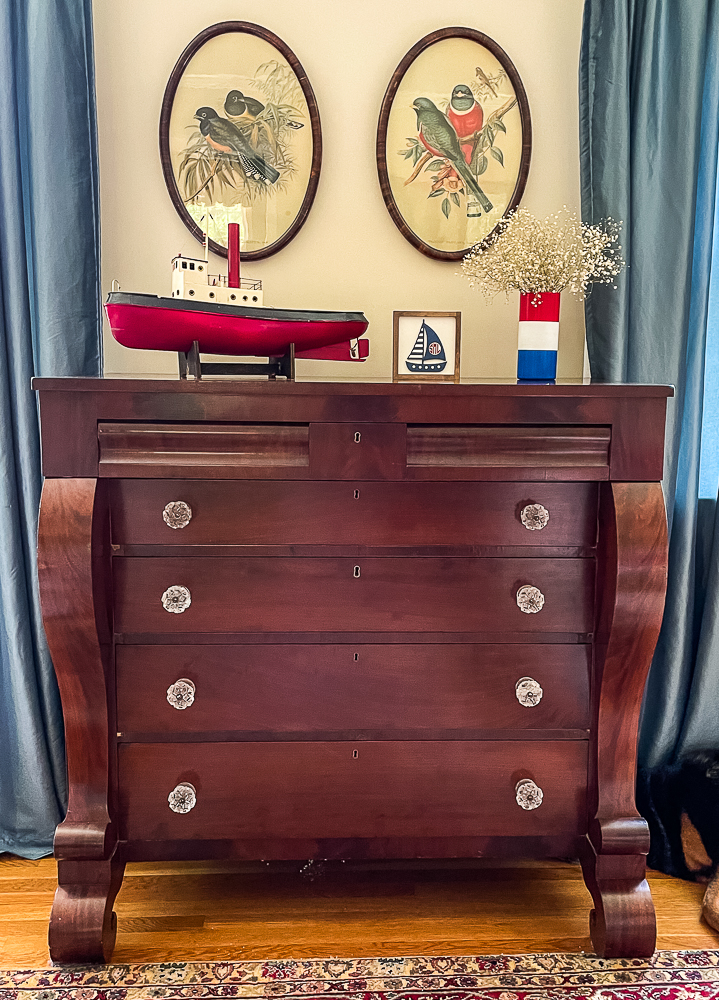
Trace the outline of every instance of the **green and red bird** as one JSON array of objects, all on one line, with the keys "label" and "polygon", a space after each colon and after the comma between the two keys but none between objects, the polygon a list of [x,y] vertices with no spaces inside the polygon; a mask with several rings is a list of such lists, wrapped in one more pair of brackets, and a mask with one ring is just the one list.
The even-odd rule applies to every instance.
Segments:
[{"label": "green and red bird", "polygon": [[429,151],[449,161],[456,172],[464,182],[467,192],[468,202],[470,194],[478,201],[484,211],[488,213],[494,206],[479,186],[466,161],[457,133],[447,117],[436,106],[429,98],[419,97],[412,102],[417,116],[417,125],[421,141]]},{"label": "green and red bird", "polygon": [[462,84],[454,87],[447,112],[447,116],[457,133],[467,163],[470,163],[474,148],[473,136],[483,127],[483,109],[475,98],[471,88],[467,85]]}]

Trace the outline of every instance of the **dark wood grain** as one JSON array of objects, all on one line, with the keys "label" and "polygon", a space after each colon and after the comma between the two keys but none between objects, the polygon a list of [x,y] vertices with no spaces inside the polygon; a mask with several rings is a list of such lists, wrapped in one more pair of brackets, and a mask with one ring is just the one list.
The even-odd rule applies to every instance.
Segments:
[{"label": "dark wood grain", "polygon": [[[186,546],[188,556],[197,545],[321,545],[324,553],[333,554],[327,546],[390,546],[398,550],[403,544],[427,551],[430,546],[502,546],[502,554],[509,554],[509,547],[533,547],[532,555],[541,554],[542,547],[593,547],[597,531],[597,486],[592,483],[397,483],[366,481],[333,482],[149,480],[119,480],[111,482],[112,536],[114,544]],[[171,529],[161,517],[165,505],[178,499],[189,505],[193,516],[185,528]],[[528,530],[519,518],[523,507],[541,503],[550,513],[549,523],[541,530]]]},{"label": "dark wood grain", "polygon": [[597,469],[609,464],[608,455],[611,436],[609,428],[597,427],[492,427],[428,426],[407,427],[407,466],[438,466],[461,467],[485,466],[534,467],[540,454],[546,467],[572,468],[576,466]]},{"label": "dark wood grain", "polygon": [[585,835],[566,831],[542,836],[480,836],[468,837],[334,838],[300,839],[283,838],[199,840],[158,840],[128,841],[123,844],[123,855],[128,861],[231,859],[254,860],[261,858],[290,861],[325,860],[362,860],[411,859],[409,863],[422,864],[422,859],[578,858],[586,840]]},{"label": "dark wood grain", "polygon": [[[508,481],[575,480],[659,481],[663,474],[662,432],[670,387],[633,385],[527,385],[505,384],[469,385],[346,385],[218,380],[189,383],[181,380],[34,379],[33,384],[40,392],[44,475],[51,477],[98,477],[97,425],[101,422],[177,422],[245,424],[272,423],[305,424],[327,422],[396,422],[418,425],[549,425],[609,427],[622,444],[615,454],[612,445],[611,466],[547,468],[538,452],[536,466],[465,467],[456,471],[433,467],[411,467],[405,475],[414,479],[491,479]],[[240,469],[234,476],[227,465],[200,470],[162,464],[163,478],[308,478],[305,470]],[[144,462],[124,468],[124,476],[157,478],[150,465]]]},{"label": "dark wood grain", "polygon": [[[586,828],[586,742],[532,743],[531,749],[518,742],[382,742],[339,742],[122,745],[119,749],[121,825],[124,839],[265,838],[280,830],[288,838],[499,836],[511,828],[514,835],[549,836],[557,829],[578,833]],[[537,810],[525,811],[516,802],[515,784],[524,777],[534,780],[544,790],[544,800]],[[167,795],[181,782],[191,782],[197,792],[197,805],[187,814],[176,814],[168,806]]]},{"label": "dark wood grain", "polygon": [[[114,563],[116,632],[325,631],[339,626],[348,631],[447,631],[492,629],[510,634],[531,631],[591,631],[594,578],[594,560],[451,559],[371,557],[360,560],[329,558],[208,558],[199,556],[191,560],[115,558]],[[190,589],[192,603],[183,613],[167,613],[160,600],[167,588],[177,585]],[[546,598],[543,609],[535,615],[521,612],[515,595],[523,585],[536,586]]]},{"label": "dark wood grain", "polygon": [[430,46],[447,38],[464,38],[474,42],[488,50],[498,61],[507,75],[517,98],[520,114],[522,134],[522,150],[519,170],[514,191],[503,217],[516,209],[520,202],[525,188],[531,159],[532,139],[531,118],[528,99],[518,71],[505,51],[493,39],[479,31],[468,27],[449,27],[434,31],[421,39],[402,58],[389,83],[381,105],[377,133],[376,156],[380,187],[387,209],[400,232],[413,246],[426,256],[439,260],[458,261],[466,254],[470,246],[458,251],[442,251],[426,243],[410,227],[400,211],[392,193],[387,165],[387,129],[392,105],[401,82],[413,62]]},{"label": "dark wood grain", "polygon": [[600,562],[601,605],[596,644],[597,693],[595,707],[592,778],[590,785],[590,848],[585,859],[586,880],[596,904],[591,933],[597,953],[608,956],[649,955],[654,951],[656,932],[654,912],[645,875],[645,857],[649,847],[649,829],[635,807],[636,746],[642,692],[660,629],[665,597],[667,568],[667,529],[662,490],[659,484],[614,483],[601,489],[600,532],[603,541]]},{"label": "dark wood grain", "polygon": [[95,480],[46,480],[43,489],[38,531],[38,569],[44,627],[53,661],[63,704],[69,785],[68,813],[56,832],[55,851],[59,858],[106,858],[112,842],[108,809],[109,767],[108,738],[110,719],[106,686],[106,650],[101,646],[98,617],[107,614],[106,606],[96,603],[97,583],[93,569],[93,537],[102,521],[95,506],[101,503]]},{"label": "dark wood grain", "polygon": [[[369,738],[380,730],[390,739],[435,738],[442,729],[445,737],[464,738],[480,729],[499,731],[587,730],[590,646],[552,645],[548,646],[456,645],[321,645],[151,646],[117,647],[118,730],[127,733],[200,734],[216,731],[251,731],[255,738],[272,738],[272,732],[297,733],[311,739],[313,732],[334,733],[335,738]],[[188,678],[196,685],[195,702],[188,708],[177,710],[167,702],[167,689],[180,678]],[[543,689],[540,703],[532,707],[523,707],[516,697],[516,683],[525,675],[534,678]]]},{"label": "dark wood grain", "polygon": [[[583,855],[585,879],[594,899],[593,942],[602,955],[645,955],[654,947],[654,911],[643,874],[648,835],[633,801],[637,722],[644,680],[659,626],[666,574],[666,534],[660,478],[666,386],[292,385],[39,379],[46,484],[40,523],[40,571],[44,618],[59,679],[68,736],[70,810],[56,837],[60,880],[49,934],[57,961],[108,961],[114,936],[113,900],[128,858],[364,858]],[[186,817],[171,812],[166,796],[182,779],[196,784],[200,801]],[[538,810],[522,811],[513,796],[518,779],[535,779],[546,795]],[[182,676],[195,683],[196,703],[180,712],[167,704],[166,689]],[[162,508],[173,499],[188,502],[194,513],[188,527],[174,531],[162,521]],[[162,591],[174,584],[189,586],[193,602],[182,615],[161,608]],[[528,583],[546,595],[541,613],[527,616],[516,607],[516,591]],[[527,532],[518,514],[530,502],[546,505],[551,519],[542,531]],[[526,709],[516,700],[516,681],[532,676],[544,689],[540,705]]]},{"label": "dark wood grain", "polygon": [[402,479],[406,464],[406,429],[403,423],[376,423],[351,421],[339,423],[318,422],[310,424],[310,465],[313,478],[326,479]]},{"label": "dark wood grain", "polygon": [[[182,221],[201,244],[205,235],[185,207],[185,202],[178,188],[171,157],[169,131],[173,105],[178,86],[189,63],[203,45],[219,35],[231,33],[247,34],[260,38],[276,49],[292,69],[303,92],[309,110],[312,135],[312,159],[308,185],[298,212],[289,228],[273,243],[259,250],[242,250],[243,260],[250,261],[263,259],[277,253],[295,237],[306,220],[316,195],[322,160],[322,136],[319,111],[315,95],[305,71],[292,50],[272,31],[254,23],[243,21],[227,21],[212,25],[201,32],[186,46],[173,69],[167,84],[162,102],[159,126],[160,157],[163,173],[170,197]],[[228,257],[228,248],[209,239],[209,248],[218,255]]]},{"label": "dark wood grain", "polygon": [[50,919],[48,936],[50,956],[54,963],[108,963],[113,952],[117,931],[117,920],[113,905],[122,884],[125,860],[116,848],[111,856],[104,859],[82,860],[58,860],[58,885],[54,898]]},{"label": "dark wood grain", "polygon": [[43,489],[38,532],[38,569],[44,625],[63,704],[69,795],[67,815],[55,832],[54,852],[59,862],[59,881],[50,923],[50,953],[55,961],[104,961],[111,955],[115,932],[112,903],[122,879],[122,863],[113,859],[118,834],[110,813],[114,802],[112,765],[108,745],[114,721],[114,701],[108,701],[107,687],[111,658],[108,592],[109,522],[103,488],[91,480],[46,480]]},{"label": "dark wood grain", "polygon": [[[98,426],[100,475],[124,475],[127,467],[150,466],[154,469],[165,466],[223,467],[254,468],[297,466],[309,466],[309,435],[307,426],[245,425],[240,426],[204,425],[175,425],[101,422]],[[116,467],[110,472],[107,467]]]}]

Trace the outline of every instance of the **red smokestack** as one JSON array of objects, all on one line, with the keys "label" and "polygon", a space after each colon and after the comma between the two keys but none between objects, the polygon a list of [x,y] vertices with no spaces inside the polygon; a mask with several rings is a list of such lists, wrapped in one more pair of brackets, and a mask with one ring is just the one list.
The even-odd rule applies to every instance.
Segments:
[{"label": "red smokestack", "polygon": [[240,288],[240,227],[238,223],[228,223],[228,287],[236,288]]}]

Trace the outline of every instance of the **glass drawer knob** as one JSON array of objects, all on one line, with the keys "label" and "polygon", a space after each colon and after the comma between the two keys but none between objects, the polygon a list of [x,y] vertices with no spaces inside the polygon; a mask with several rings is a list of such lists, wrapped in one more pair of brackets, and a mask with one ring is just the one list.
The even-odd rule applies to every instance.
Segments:
[{"label": "glass drawer knob", "polygon": [[197,800],[196,789],[190,782],[184,782],[177,785],[168,796],[168,801],[170,809],[175,813],[184,814],[189,812],[196,804]]},{"label": "glass drawer knob", "polygon": [[538,588],[528,585],[524,585],[517,591],[516,600],[518,606],[523,613],[530,614],[535,614],[541,611],[545,602],[545,597]]},{"label": "glass drawer knob", "polygon": [[170,528],[177,529],[185,528],[189,523],[192,517],[192,511],[189,505],[182,501],[174,501],[167,504],[164,509],[162,515],[165,522]]},{"label": "glass drawer knob", "polygon": [[170,613],[182,613],[191,605],[191,594],[187,587],[176,585],[168,588],[163,594],[161,600],[164,609]]},{"label": "glass drawer knob", "polygon": [[183,710],[191,706],[194,702],[196,689],[195,685],[190,679],[184,678],[180,678],[167,689],[167,702],[174,708],[178,710]]},{"label": "glass drawer knob", "polygon": [[529,530],[541,530],[548,524],[550,516],[548,511],[542,504],[530,504],[523,508],[520,515],[521,521],[525,528]]},{"label": "glass drawer knob", "polygon": [[539,808],[543,800],[543,791],[535,782],[530,779],[523,779],[518,782],[515,787],[516,800],[518,805],[523,809],[529,811]]},{"label": "glass drawer knob", "polygon": [[535,707],[541,701],[543,694],[543,689],[537,681],[530,677],[522,677],[517,682],[515,688],[516,697],[520,704],[525,707]]}]

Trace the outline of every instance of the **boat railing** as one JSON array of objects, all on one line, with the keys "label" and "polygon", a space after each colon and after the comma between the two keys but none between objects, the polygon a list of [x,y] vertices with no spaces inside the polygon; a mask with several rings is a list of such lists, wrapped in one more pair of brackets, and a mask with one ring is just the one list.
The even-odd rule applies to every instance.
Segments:
[{"label": "boat railing", "polygon": [[[259,280],[241,277],[239,288],[247,290],[262,290],[262,281]],[[214,286],[227,287],[227,276],[220,274],[214,275],[208,273],[207,280],[209,285]]]}]

